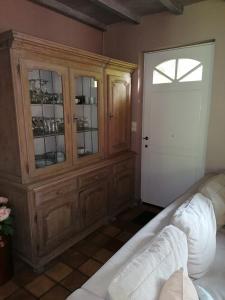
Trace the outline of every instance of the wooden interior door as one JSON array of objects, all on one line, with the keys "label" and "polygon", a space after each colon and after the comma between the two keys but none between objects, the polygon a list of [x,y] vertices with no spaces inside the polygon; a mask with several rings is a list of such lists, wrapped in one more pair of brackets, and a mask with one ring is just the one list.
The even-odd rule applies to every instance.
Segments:
[{"label": "wooden interior door", "polygon": [[108,75],[108,147],[109,155],[117,154],[122,151],[128,150],[130,147],[130,129],[131,125],[130,104],[130,86],[131,88],[130,74],[118,73],[115,75]]}]

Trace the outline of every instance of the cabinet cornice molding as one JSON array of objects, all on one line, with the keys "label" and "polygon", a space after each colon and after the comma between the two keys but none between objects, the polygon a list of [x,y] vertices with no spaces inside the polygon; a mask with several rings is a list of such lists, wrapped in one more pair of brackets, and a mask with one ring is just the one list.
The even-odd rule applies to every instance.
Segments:
[{"label": "cabinet cornice molding", "polygon": [[69,46],[37,37],[11,30],[10,31],[4,32],[0,34],[0,48],[4,48],[21,49],[36,52],[40,53],[38,54],[48,55],[69,60],[77,61],[82,62],[88,62],[102,67],[113,68],[120,68],[126,71],[131,72],[138,67],[137,65],[127,62],[122,61],[115,59],[102,55],[81,49]]},{"label": "cabinet cornice molding", "polygon": [[135,64],[123,61],[111,58],[110,57],[107,65],[107,68],[119,70],[131,73],[137,68],[137,65]]}]

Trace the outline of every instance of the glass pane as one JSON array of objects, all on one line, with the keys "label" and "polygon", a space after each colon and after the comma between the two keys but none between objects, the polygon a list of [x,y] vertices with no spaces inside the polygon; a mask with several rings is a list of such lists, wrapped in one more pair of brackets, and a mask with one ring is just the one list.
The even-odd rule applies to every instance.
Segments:
[{"label": "glass pane", "polygon": [[88,77],[83,76],[75,78],[75,96],[73,102],[75,113],[76,124],[77,132],[76,130],[77,152],[78,158],[86,156],[91,155],[99,151],[98,112],[98,82],[92,77]]},{"label": "glass pane", "polygon": [[203,66],[202,65],[200,66],[192,72],[188,74],[188,75],[184,77],[180,80],[178,81],[181,82],[186,82],[197,81],[201,81],[202,79],[203,70]]},{"label": "glass pane", "polygon": [[179,59],[178,62],[177,78],[178,80],[194,68],[198,65],[200,64],[200,62],[196,60],[192,59],[182,58],[183,59]]},{"label": "glass pane", "polygon": [[153,73],[153,84],[157,84],[170,83],[173,81],[164,76],[160,73],[158,71],[154,70]]},{"label": "glass pane", "polygon": [[171,59],[173,60],[169,60],[162,63],[156,66],[155,68],[163,73],[169,77],[174,80],[175,79],[175,75],[176,61],[175,59]]},{"label": "glass pane", "polygon": [[46,70],[34,69],[36,70],[30,70],[28,74],[29,78],[30,98],[32,118],[32,126],[34,142],[36,168],[41,168],[62,162],[66,160],[65,149],[64,124],[64,110],[63,103],[64,103],[62,87],[62,78],[58,73]]}]

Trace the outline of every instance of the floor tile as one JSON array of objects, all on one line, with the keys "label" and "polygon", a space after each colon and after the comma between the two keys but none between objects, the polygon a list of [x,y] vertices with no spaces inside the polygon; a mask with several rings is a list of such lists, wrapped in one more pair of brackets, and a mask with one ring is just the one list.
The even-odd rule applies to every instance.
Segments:
[{"label": "floor tile", "polygon": [[125,243],[126,242],[132,237],[133,237],[133,234],[129,232],[125,231],[121,232],[116,238],[116,239],[121,241]]},{"label": "floor tile", "polygon": [[102,265],[102,264],[93,259],[89,259],[89,260],[79,267],[79,271],[80,271],[85,274],[85,275],[89,277],[93,275]]},{"label": "floor tile", "polygon": [[73,251],[67,254],[68,255],[63,255],[61,258],[62,261],[68,265],[76,269],[77,268],[86,261],[88,260],[88,257],[83,254],[73,250]]},{"label": "floor tile", "polygon": [[142,227],[143,226],[135,224],[131,222],[126,224],[125,223],[124,230],[125,231],[129,232],[133,234],[134,234],[138,232]]},{"label": "floor tile", "polygon": [[63,263],[59,262],[51,268],[46,271],[45,274],[49,276],[51,278],[56,281],[60,281],[67,276],[73,271],[70,267]]},{"label": "floor tile", "polygon": [[105,246],[105,248],[113,252],[114,253],[118,251],[124,244],[122,241],[115,239],[111,239]]},{"label": "floor tile", "polygon": [[45,275],[41,275],[35,279],[30,283],[25,286],[26,289],[35,296],[38,297],[39,297],[45,293],[51,288],[55,285],[55,283],[47,277]]},{"label": "floor tile", "polygon": [[113,252],[103,248],[99,250],[93,257],[94,258],[102,263],[104,263],[110,259],[113,254]]},{"label": "floor tile", "polygon": [[79,252],[80,252],[85,255],[89,257],[90,257],[96,253],[99,249],[99,247],[93,243],[88,241],[83,241],[79,243],[78,242],[77,247],[74,248]]},{"label": "floor tile", "polygon": [[88,279],[88,277],[76,270],[75,270],[68,276],[63,280],[62,280],[61,284],[66,287],[66,288],[72,292],[73,291],[76,289],[80,288]]},{"label": "floor tile", "polygon": [[13,295],[6,299],[9,300],[33,300],[37,299],[28,292],[23,289],[20,289],[16,291]]},{"label": "floor tile", "polygon": [[108,226],[107,226],[103,229],[103,233],[106,235],[111,236],[109,237],[114,237],[120,233],[120,229],[114,226],[110,225]]},{"label": "floor tile", "polygon": [[[6,284],[0,287],[0,300],[31,300],[41,297],[41,299],[64,299],[68,293],[66,289],[72,292],[83,285],[89,277],[93,275],[113,254],[139,230],[142,226],[133,223],[133,219],[143,211],[158,211],[158,209],[150,206],[143,205],[128,210],[120,215],[109,225],[102,226],[83,240],[66,251],[59,257],[47,264],[46,269],[46,274],[41,275],[33,272],[33,270],[17,258],[14,258],[14,263],[15,275],[13,279]],[[56,281],[60,281],[60,285],[57,285]],[[80,270],[72,270],[78,268]]]},{"label": "floor tile", "polygon": [[16,273],[14,277],[14,280],[18,285],[23,286],[29,283],[39,276],[39,274],[33,272],[33,271],[30,267],[26,266],[24,266],[24,268],[17,272]]},{"label": "floor tile", "polygon": [[5,285],[0,286],[0,300],[4,299],[8,297],[14,293],[18,288],[18,285],[12,280],[11,280],[4,284]]},{"label": "floor tile", "polygon": [[97,234],[93,235],[91,239],[88,239],[92,242],[100,247],[104,247],[104,246],[110,239],[110,237],[101,233],[95,233]]},{"label": "floor tile", "polygon": [[40,300],[65,300],[68,296],[70,293],[69,291],[62,287],[58,285],[57,285],[40,298]]}]

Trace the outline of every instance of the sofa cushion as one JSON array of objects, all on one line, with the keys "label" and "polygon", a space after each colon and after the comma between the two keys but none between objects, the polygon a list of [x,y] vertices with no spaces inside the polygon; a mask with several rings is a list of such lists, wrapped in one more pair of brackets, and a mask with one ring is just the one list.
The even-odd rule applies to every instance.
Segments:
[{"label": "sofa cushion", "polygon": [[214,176],[204,183],[199,189],[200,193],[201,193],[212,201],[215,213],[217,223],[217,227],[219,228],[225,224],[225,174],[219,174],[221,175]]},{"label": "sofa cushion", "polygon": [[[190,190],[190,192],[181,197],[172,203],[155,217],[133,236],[129,241],[104,264],[82,287],[85,289],[90,291],[102,298],[105,298],[109,285],[118,272],[136,255],[144,250],[145,248],[156,234],[166,226],[170,224],[171,217],[179,206],[192,194],[193,194],[193,190]],[[197,189],[195,187],[195,192]]]},{"label": "sofa cushion", "polygon": [[187,242],[185,234],[177,228],[171,225],[164,228],[149,244],[144,251],[136,255],[114,278],[109,286],[108,290],[107,299],[114,300],[125,300],[129,299],[136,300],[156,300],[159,296],[160,290],[167,279],[178,269],[182,267],[187,273],[187,263],[188,253]]},{"label": "sofa cushion", "polygon": [[104,300],[104,299],[99,297],[95,295],[89,291],[82,289],[78,289],[77,291],[76,289],[76,294],[72,294],[66,299],[69,300]]},{"label": "sofa cushion", "polygon": [[214,300],[212,297],[205,289],[198,285],[195,286],[195,287],[198,294],[199,300]]},{"label": "sofa cushion", "polygon": [[224,300],[225,298],[225,258],[224,260],[225,254],[225,231],[222,230],[217,233],[217,245],[215,258],[214,262],[211,266],[207,273],[206,272],[205,276],[197,280],[194,281],[195,285],[199,285],[207,290],[210,295],[216,300]]},{"label": "sofa cushion", "polygon": [[160,295],[159,300],[199,300],[197,292],[191,280],[188,276],[188,275],[184,273],[183,269],[180,269],[172,274],[170,278],[167,280],[162,289],[160,292]]},{"label": "sofa cushion", "polygon": [[179,207],[171,219],[171,223],[176,226],[185,233],[186,233],[188,242],[188,269],[189,275],[193,278],[199,278],[205,274],[210,266],[214,259],[216,248],[216,223],[215,216],[212,204],[210,200],[199,193],[195,194],[191,200],[186,202]]}]

